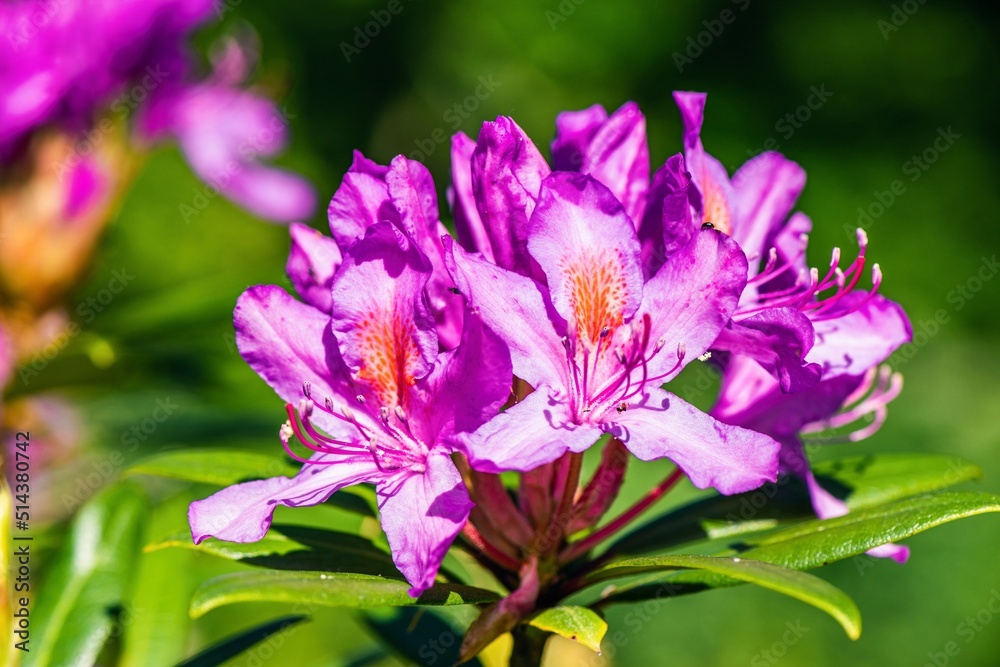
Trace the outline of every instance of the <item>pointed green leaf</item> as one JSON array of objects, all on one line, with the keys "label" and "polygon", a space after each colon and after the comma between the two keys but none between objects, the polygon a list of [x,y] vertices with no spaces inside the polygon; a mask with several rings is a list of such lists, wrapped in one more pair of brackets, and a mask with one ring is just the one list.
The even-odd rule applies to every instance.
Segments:
[{"label": "pointed green leaf", "polygon": [[[727,550],[721,556],[739,555],[740,559],[754,559],[800,570],[810,569],[862,554],[874,547],[903,539],[944,523],[989,512],[1000,512],[1000,496],[984,493],[962,492],[947,492],[902,500],[888,505],[855,511],[845,516],[824,520],[814,520],[752,538]],[[662,594],[665,586],[674,595],[696,592],[707,588],[736,585],[742,582],[736,578],[712,571],[686,571],[645,577],[604,590],[602,604],[645,599]],[[614,562],[605,569],[617,566]]]},{"label": "pointed green leaf", "polygon": [[143,492],[131,484],[117,484],[102,491],[83,506],[71,524],[68,537],[53,566],[32,612],[34,623],[31,650],[23,655],[22,667],[40,667],[94,664],[117,622],[126,623],[132,611],[123,605],[139,546],[140,526],[148,505]]},{"label": "pointed green leaf", "polygon": [[434,605],[441,606],[487,603],[499,599],[495,593],[481,589],[457,584],[439,584],[426,591],[417,600],[408,595],[409,583],[365,574],[346,573],[296,572],[267,570],[222,575],[206,582],[196,591],[191,604],[190,612],[194,619],[217,607],[238,602],[279,602],[298,603],[310,609],[314,606],[369,608],[387,606]]},{"label": "pointed green leaf", "polygon": [[[140,461],[126,470],[125,475],[149,475],[219,486],[228,486],[242,482],[279,476],[294,476],[300,469],[284,459],[270,455],[233,449],[200,449],[180,449],[157,454]],[[367,516],[374,516],[375,498],[374,490],[367,486],[352,486],[335,493],[327,502],[344,510]]]},{"label": "pointed green leaf", "polygon": [[683,555],[667,555],[635,558],[619,561],[596,572],[591,583],[613,578],[654,571],[689,569],[712,573],[723,578],[756,584],[800,600],[825,612],[838,621],[852,640],[860,637],[861,625],[860,613],[853,600],[842,591],[819,577],[778,565],[739,557],[718,557]]},{"label": "pointed green leaf", "polygon": [[[655,519],[630,532],[608,548],[615,555],[636,555],[667,550],[687,543],[754,533],[789,522],[811,519],[814,515],[805,486],[795,478],[783,477],[775,484],[768,484],[758,490],[731,496],[716,495],[684,506]],[[814,471],[822,485],[840,498],[853,510],[866,508],[937,490],[980,477],[980,468],[958,457],[928,453],[894,453],[869,456],[856,456],[815,464]]]},{"label": "pointed green leaf", "polygon": [[177,533],[146,547],[147,552],[173,547],[193,550],[252,565],[278,570],[303,570],[333,572],[350,572],[375,575],[396,579],[401,577],[389,554],[379,549],[370,541],[353,534],[298,525],[273,524],[263,539],[252,543],[234,543],[210,538],[194,545],[189,532]]},{"label": "pointed green leaf", "polygon": [[291,627],[309,618],[303,615],[293,615],[279,618],[229,637],[210,647],[185,661],[178,663],[175,667],[214,667],[223,663],[277,633],[283,632]]},{"label": "pointed green leaf", "polygon": [[200,449],[180,449],[156,454],[140,461],[126,471],[127,475],[142,474],[222,486],[227,486],[245,481],[281,476],[293,476],[299,469],[278,457],[264,454],[233,449]]},{"label": "pointed green leaf", "polygon": [[607,622],[596,612],[586,607],[574,606],[560,606],[544,610],[530,620],[529,624],[544,631],[554,633],[578,642],[597,653],[601,654],[601,642],[608,628]]}]

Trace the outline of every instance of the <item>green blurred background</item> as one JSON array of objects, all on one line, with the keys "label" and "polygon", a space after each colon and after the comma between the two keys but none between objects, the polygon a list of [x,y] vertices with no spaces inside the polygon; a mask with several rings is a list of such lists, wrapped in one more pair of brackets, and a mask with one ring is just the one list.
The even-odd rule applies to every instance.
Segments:
[{"label": "green blurred background", "polygon": [[[324,204],[312,223],[323,229],[325,208],[356,148],[379,162],[421,151],[438,184],[443,214],[449,163],[447,136],[457,127],[474,137],[482,120],[510,114],[544,150],[552,136],[556,113],[600,103],[610,110],[635,99],[646,115],[654,168],[680,149],[680,122],[670,94],[677,89],[709,92],[704,145],[732,170],[774,138],[781,151],[804,166],[810,179],[798,207],[812,216],[811,261],[822,264],[835,244],[853,258],[860,209],[869,211],[870,254],[885,271],[883,293],[905,305],[917,329],[942,309],[948,319],[900,364],[907,384],[882,431],[866,442],[819,451],[818,458],[878,450],[951,452],[983,465],[985,479],[968,487],[1000,492],[1000,334],[1000,279],[970,282],[1000,248],[1000,168],[997,161],[998,59],[995,17],[966,3],[847,2],[810,8],[753,1],[656,3],[597,0],[485,3],[401,1],[402,10],[357,52],[344,48],[387,2],[266,2],[230,4],[222,29],[246,20],[259,31],[264,49],[259,79],[283,95],[295,140],[283,163],[312,177]],[[126,268],[136,278],[37,379],[32,389],[54,386],[83,408],[88,439],[67,484],[118,449],[129,460],[176,447],[220,446],[274,451],[284,407],[234,352],[230,314],[237,295],[251,283],[281,283],[288,244],[286,229],[261,223],[217,198],[187,224],[179,211],[201,188],[172,147],[151,154],[110,227],[80,300],[106,286],[112,270]],[[617,665],[925,665],[952,640],[961,648],[948,665],[1000,665],[1000,617],[969,638],[957,626],[986,607],[1000,587],[1000,522],[989,515],[948,525],[910,539],[910,563],[845,561],[819,573],[857,599],[866,624],[860,641],[851,642],[834,622],[806,605],[747,586],[664,602],[653,609],[613,607],[605,653]],[[230,665],[400,664],[378,654],[378,643],[351,613],[323,610],[266,659],[245,655]],[[187,596],[198,581],[234,567],[202,555],[169,550],[143,555],[143,581],[133,593],[132,613],[184,616]],[[141,656],[140,646],[124,646],[136,665],[168,664],[219,637],[277,615],[281,606],[235,605],[190,623],[186,645]],[[185,503],[211,491],[146,480],[158,499],[146,534],[150,540],[185,527]],[[122,437],[167,398],[178,407],[138,447],[125,446]],[[635,465],[620,503],[635,498],[670,469],[667,462]],[[907,165],[950,129],[956,139],[923,171]],[[781,120],[807,103],[816,88],[832,93],[804,122]],[[704,405],[711,393],[687,392],[681,378],[678,392]],[[665,505],[696,497],[689,485],[671,496]],[[281,509],[278,520],[303,522],[305,513]],[[346,527],[354,520],[329,513],[323,520]],[[788,643],[786,622],[807,630]],[[959,286],[980,290],[957,297]],[[903,194],[889,195],[896,179]]]}]

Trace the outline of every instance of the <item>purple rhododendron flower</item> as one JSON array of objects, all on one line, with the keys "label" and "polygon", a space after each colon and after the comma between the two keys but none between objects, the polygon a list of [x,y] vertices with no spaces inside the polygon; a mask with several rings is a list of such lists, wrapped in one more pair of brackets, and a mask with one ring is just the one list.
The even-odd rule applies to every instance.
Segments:
[{"label": "purple rhododendron flower", "polygon": [[[700,137],[706,95],[699,93],[674,93],[684,124],[685,157],[693,180],[701,194],[702,205],[695,220],[697,224],[709,223],[733,237],[749,258],[748,282],[730,324],[711,348],[752,357],[779,379],[784,391],[801,391],[834,374],[862,375],[910,337],[910,325],[901,307],[878,294],[882,274],[877,264],[872,267],[873,286],[867,291],[855,290],[866,266],[867,236],[859,229],[859,256],[845,269],[839,268],[841,250],[834,249],[829,267],[823,274],[805,264],[806,239],[812,222],[800,212],[788,217],[805,183],[805,174],[799,165],[774,152],[765,152],[744,164],[730,180],[723,165],[704,151]],[[680,225],[674,233],[682,238],[693,233],[691,226]]]},{"label": "purple rhododendron flower", "polygon": [[679,373],[688,359],[702,354],[728,320],[745,283],[746,260],[736,244],[722,234],[710,230],[696,236],[653,277],[644,283],[636,228],[618,199],[607,187],[588,175],[558,172],[543,179],[529,222],[523,228],[527,255],[547,280],[544,284],[471,255],[451,243],[449,247],[454,278],[476,313],[509,345],[515,373],[536,391],[463,440],[472,466],[482,471],[528,470],[555,460],[566,452],[582,452],[606,432],[615,435],[641,460],[671,457],[697,485],[731,493],[752,489],[777,476],[777,444],[771,438],[720,423],[658,387]]},{"label": "purple rhododendron flower", "polygon": [[[121,119],[138,111],[138,131],[143,138],[175,137],[196,173],[229,198],[261,217],[280,222],[309,217],[315,205],[315,195],[310,185],[297,175],[260,164],[257,158],[274,156],[284,145],[287,124],[270,101],[239,87],[247,68],[247,54],[232,41],[221,52],[212,76],[200,82],[192,75],[193,61],[185,45],[192,32],[211,19],[217,10],[212,0],[100,0],[27,1],[0,4],[0,27],[6,38],[0,42],[0,164],[15,161],[38,131],[51,127],[86,138],[105,113]],[[69,199],[71,210],[83,192],[77,184]],[[99,127],[101,135],[109,130],[107,117]]]},{"label": "purple rhododendron flower", "polygon": [[[414,597],[431,586],[449,545],[467,521],[471,505],[466,487],[449,456],[456,434],[473,430],[498,411],[509,391],[510,361],[501,343],[474,318],[467,318],[458,350],[439,352],[434,323],[423,294],[432,273],[430,263],[413,240],[389,222],[372,224],[364,237],[351,245],[331,282],[330,316],[318,308],[327,301],[314,290],[326,277],[310,269],[336,259],[335,242],[300,228],[293,230],[295,245],[289,264],[290,277],[311,303],[300,303],[276,286],[253,287],[240,298],[236,311],[237,344],[246,361],[287,401],[300,403],[297,417],[290,402],[288,423],[282,428],[282,439],[290,454],[304,463],[301,472],[293,478],[280,477],[234,485],[192,505],[189,514],[193,538],[197,543],[210,536],[239,543],[260,540],[267,531],[276,505],[315,505],[345,486],[368,481],[376,485],[382,522],[397,566],[411,584]],[[296,456],[288,446],[293,437],[314,452],[307,460]]]},{"label": "purple rhododendron flower", "polygon": [[[880,428],[886,418],[886,407],[902,390],[902,377],[889,371],[887,367],[870,369],[866,374],[859,376],[840,374],[821,381],[809,389],[793,394],[782,392],[777,381],[750,357],[733,355],[725,363],[720,394],[712,415],[725,422],[769,434],[781,443],[780,461],[782,470],[794,474],[806,482],[814,510],[819,518],[829,518],[848,514],[847,505],[824,489],[814,477],[806,455],[802,437],[832,429],[841,429],[856,425],[841,441],[854,442],[868,437]],[[869,555],[892,558],[904,563],[909,555],[908,547],[892,544],[887,544],[868,551]],[[826,443],[838,441],[828,437],[820,441]],[[871,423],[863,422],[871,416]]]}]

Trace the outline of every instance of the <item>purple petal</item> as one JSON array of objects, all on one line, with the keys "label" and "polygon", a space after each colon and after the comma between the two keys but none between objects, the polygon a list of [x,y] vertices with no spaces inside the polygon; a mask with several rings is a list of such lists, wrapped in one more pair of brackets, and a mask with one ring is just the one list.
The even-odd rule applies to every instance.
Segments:
[{"label": "purple petal", "polygon": [[309,226],[293,222],[290,228],[292,242],[286,268],[286,272],[299,295],[308,303],[324,313],[329,313],[331,305],[331,288],[333,277],[342,260],[342,255],[340,249],[335,241]]},{"label": "purple petal", "polygon": [[595,346],[604,328],[615,329],[632,316],[642,299],[642,276],[639,247],[634,228],[621,205],[609,189],[590,176],[558,171],[543,180],[538,203],[529,224],[528,250],[546,274],[554,307],[582,340]]},{"label": "purple petal", "polygon": [[725,167],[717,160],[705,152],[700,138],[706,95],[701,93],[674,92],[674,98],[680,110],[684,128],[683,137],[687,166],[699,188],[703,205],[702,220],[712,222],[716,228],[727,234],[734,234],[737,220],[735,195]]},{"label": "purple petal", "polygon": [[359,151],[355,151],[353,162],[329,204],[328,215],[331,233],[342,249],[348,248],[357,239],[364,235],[366,229],[377,222],[384,221],[398,222],[398,214],[388,200],[388,191],[385,181],[388,168],[377,164],[368,159]]},{"label": "purple petal", "polygon": [[421,407],[425,414],[418,421],[428,429],[422,439],[426,442],[434,442],[457,433],[472,432],[497,414],[510,395],[512,382],[512,366],[506,345],[474,315],[466,313],[461,343],[455,350],[440,354],[434,369],[423,384],[428,387]]},{"label": "purple petal", "polygon": [[777,478],[779,443],[765,435],[720,422],[673,395],[659,389],[647,389],[644,404],[631,406],[617,417],[609,429],[636,457],[647,461],[666,457],[675,462],[698,488],[713,487],[727,495],[751,490]]},{"label": "purple petal", "polygon": [[782,390],[788,392],[799,392],[814,386],[822,374],[822,367],[818,364],[805,360],[814,342],[813,326],[809,319],[798,310],[790,308],[772,308],[727,326],[712,345],[712,349],[750,356],[780,380]]},{"label": "purple petal", "polygon": [[[352,390],[332,332],[329,327],[329,315],[296,300],[279,287],[264,285],[249,288],[238,300],[234,314],[237,346],[243,358],[276,392],[284,401],[296,404],[304,397],[303,382],[311,383],[313,396],[321,403],[326,397],[352,400],[357,392]],[[333,434],[343,431],[342,421],[328,416],[323,411],[315,411],[314,421]]]},{"label": "purple petal", "polygon": [[[912,338],[912,327],[903,309],[893,301],[876,294],[856,310],[841,317],[814,322],[816,342],[806,357],[808,361],[822,366],[825,378],[841,374],[859,375],[886,359],[898,348]],[[846,295],[838,305],[848,311],[861,300],[867,298],[866,292],[859,291]]]},{"label": "purple petal", "polygon": [[427,296],[437,327],[438,337],[443,347],[450,349],[457,345],[461,334],[464,301],[452,292],[454,284],[445,267],[441,239],[448,232],[439,219],[436,194],[432,177],[424,165],[400,155],[393,159],[386,180],[390,201],[399,213],[401,227],[414,241],[431,263],[432,275],[426,287]]},{"label": "purple petal", "polygon": [[477,143],[460,131],[452,136],[451,161],[452,186],[449,190],[449,197],[458,239],[463,248],[471,252],[481,252],[488,260],[493,261],[493,254],[488,233],[479,214],[473,192],[471,166],[472,156]]},{"label": "purple petal", "polygon": [[437,342],[433,320],[423,297],[423,291],[431,272],[429,263],[412,240],[389,222],[372,225],[364,237],[347,250],[344,261],[333,282],[332,295],[331,324],[344,359],[362,390],[378,407],[405,404],[404,397],[416,380],[427,375],[437,355]]},{"label": "purple petal", "polygon": [[63,213],[64,217],[69,220],[77,219],[87,213],[91,206],[102,200],[107,193],[109,184],[106,176],[102,172],[96,160],[88,157],[82,159],[76,167],[71,168]]},{"label": "purple petal", "polygon": [[587,424],[579,425],[570,423],[565,405],[550,397],[545,389],[535,391],[517,404],[496,416],[475,432],[462,438],[462,444],[473,468],[482,472],[498,473],[510,470],[528,471],[555,460],[568,451],[580,452],[590,447],[602,434],[597,427]]},{"label": "purple petal", "polygon": [[450,546],[467,521],[473,505],[460,475],[447,454],[437,451],[428,456],[423,474],[405,473],[394,478],[380,482],[377,487],[382,527],[385,531],[396,566],[412,586],[408,593],[415,598],[432,586],[441,564]]},{"label": "purple petal", "polygon": [[642,249],[642,262],[646,275],[654,275],[668,257],[687,245],[693,235],[700,227],[701,221],[695,217],[694,213],[701,210],[700,194],[686,168],[683,156],[679,153],[668,159],[655,173],[647,197],[647,203],[638,233]]},{"label": "purple petal", "polygon": [[560,332],[555,331],[551,316],[559,317],[553,311],[550,315],[546,289],[531,279],[500,268],[479,257],[468,254],[449,238],[444,238],[446,255],[453,278],[472,309],[504,342],[509,348],[515,374],[536,388],[542,385],[562,386],[566,361],[566,353],[559,339]]},{"label": "purple petal", "polygon": [[649,186],[650,166],[644,117],[635,103],[629,101],[619,109],[596,131],[587,148],[584,161],[579,171],[589,174],[608,187],[621,203],[635,227],[638,227],[645,204],[646,193]]},{"label": "purple petal", "polygon": [[669,374],[661,381],[666,382],[680,371],[676,356],[679,346],[683,345],[685,363],[703,354],[727,324],[746,282],[746,258],[733,240],[716,230],[700,230],[683,250],[676,252],[644,288],[642,305],[636,317],[637,322],[648,316],[651,324],[650,340],[663,340],[662,350],[649,363],[650,376]]},{"label": "purple petal", "polygon": [[259,163],[256,158],[273,156],[283,148],[287,139],[287,122],[272,102],[248,92],[213,84],[191,86],[166,105],[171,109],[171,126],[186,157],[199,177],[254,214],[273,221],[286,222],[308,218],[315,208],[315,193],[309,183],[296,174]]},{"label": "purple petal", "polygon": [[191,503],[188,514],[193,541],[197,544],[209,537],[240,543],[254,542],[263,538],[270,526],[274,510],[279,504],[292,507],[317,505],[322,502],[339,489],[361,482],[378,480],[383,476],[371,456],[343,457],[336,459],[329,455],[316,455],[313,460],[329,462],[306,464],[294,478],[279,477],[242,483],[225,488],[205,499]]},{"label": "purple petal", "polygon": [[488,233],[495,263],[499,266],[532,277],[534,269],[526,250],[527,222],[533,212],[541,182],[551,171],[538,150],[520,127],[511,118],[499,117],[496,121],[483,124],[472,159],[471,173],[473,190],[481,218]]},{"label": "purple petal", "polygon": [[553,168],[559,171],[581,171],[586,159],[586,154],[594,136],[608,117],[603,105],[596,104],[584,110],[562,112],[556,118],[556,135],[551,145]]},{"label": "purple petal", "polygon": [[[798,164],[775,152],[766,152],[748,161],[734,175],[732,184],[736,199],[736,207],[739,223],[733,230],[733,236],[749,257],[765,257],[780,227],[784,224],[805,184],[806,173]],[[757,273],[757,261],[751,264],[751,277]]]}]

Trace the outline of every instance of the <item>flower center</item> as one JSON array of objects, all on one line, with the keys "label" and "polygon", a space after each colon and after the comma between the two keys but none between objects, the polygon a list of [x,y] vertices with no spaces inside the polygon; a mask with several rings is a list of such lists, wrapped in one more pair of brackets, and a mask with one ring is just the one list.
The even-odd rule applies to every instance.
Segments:
[{"label": "flower center", "polygon": [[654,376],[649,375],[649,364],[665,347],[665,340],[651,341],[651,318],[644,313],[638,326],[628,323],[614,330],[609,326],[603,327],[597,335],[597,344],[591,347],[575,335],[566,335],[562,340],[566,355],[567,377],[567,400],[575,423],[600,421],[614,408],[616,414],[622,414],[650,383],[659,384],[681,366],[686,353],[683,342],[676,349],[676,362],[669,370]]}]

